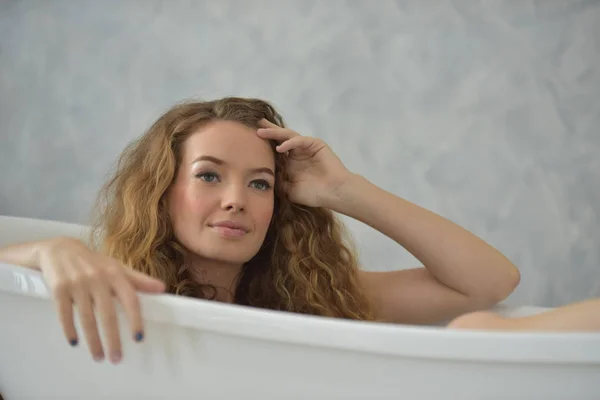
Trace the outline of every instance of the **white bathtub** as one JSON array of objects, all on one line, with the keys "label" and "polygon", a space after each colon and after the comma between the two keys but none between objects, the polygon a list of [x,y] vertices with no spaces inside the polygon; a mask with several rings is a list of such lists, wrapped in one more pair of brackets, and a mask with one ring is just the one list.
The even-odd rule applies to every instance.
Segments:
[{"label": "white bathtub", "polygon": [[[66,342],[44,283],[38,272],[0,263],[0,391],[6,399],[207,399],[567,399],[600,399],[600,334],[540,334],[449,331],[440,327],[418,327],[345,321],[283,313],[165,295],[141,295],[147,337],[142,344],[131,342],[126,321],[121,317],[124,359],[119,365],[93,362],[83,339],[78,347],[72,349]],[[0,244],[63,234],[78,234],[82,227],[45,221],[0,217]],[[518,307],[498,307],[505,314],[525,314],[540,311],[536,308]]]}]

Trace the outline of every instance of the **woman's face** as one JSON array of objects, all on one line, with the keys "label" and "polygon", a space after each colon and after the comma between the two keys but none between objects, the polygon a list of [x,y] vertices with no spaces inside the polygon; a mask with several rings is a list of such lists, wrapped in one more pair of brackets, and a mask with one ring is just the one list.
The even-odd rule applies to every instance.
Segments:
[{"label": "woman's face", "polygon": [[240,123],[229,121],[215,121],[206,125],[186,139],[183,145],[181,163],[173,185],[168,194],[169,210],[175,236],[186,249],[202,259],[240,265],[250,260],[259,250],[264,240],[272,218],[274,209],[275,159],[270,143],[256,135],[256,130]]}]

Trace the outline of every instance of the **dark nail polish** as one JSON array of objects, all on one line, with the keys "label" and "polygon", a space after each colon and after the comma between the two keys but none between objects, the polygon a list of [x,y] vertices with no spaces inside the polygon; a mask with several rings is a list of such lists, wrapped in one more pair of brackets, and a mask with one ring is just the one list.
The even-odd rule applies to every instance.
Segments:
[{"label": "dark nail polish", "polygon": [[73,339],[71,339],[69,343],[70,343],[71,346],[76,346],[78,344],[78,340],[75,338]]},{"label": "dark nail polish", "polygon": [[135,340],[138,342],[142,341],[144,336],[143,334],[144,333],[140,331],[135,334]]}]

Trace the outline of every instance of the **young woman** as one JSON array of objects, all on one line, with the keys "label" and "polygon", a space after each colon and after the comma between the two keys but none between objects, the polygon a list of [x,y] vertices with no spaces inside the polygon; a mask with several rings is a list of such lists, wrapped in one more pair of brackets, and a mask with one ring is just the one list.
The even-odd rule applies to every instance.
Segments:
[{"label": "young woman", "polygon": [[[0,250],[1,261],[41,270],[52,292],[66,337],[73,346],[80,340],[72,319],[75,305],[91,352],[96,361],[108,356],[113,363],[121,360],[121,344],[112,299],[114,295],[124,306],[135,341],[143,340],[143,327],[136,291],[156,293],[164,292],[270,309],[333,317],[423,325],[457,318],[451,327],[499,327],[504,319],[480,312],[505,299],[519,283],[519,271],[507,258],[473,234],[438,215],[386,191],[347,169],[323,140],[305,136],[285,127],[281,116],[266,102],[257,99],[225,98],[216,101],[180,103],[162,115],[144,135],[124,149],[115,172],[101,192],[89,244],[67,237],[14,245]],[[335,213],[355,218],[390,237],[420,260],[422,267],[384,272],[370,272],[360,267]],[[100,323],[108,341],[102,345],[98,332]]]}]

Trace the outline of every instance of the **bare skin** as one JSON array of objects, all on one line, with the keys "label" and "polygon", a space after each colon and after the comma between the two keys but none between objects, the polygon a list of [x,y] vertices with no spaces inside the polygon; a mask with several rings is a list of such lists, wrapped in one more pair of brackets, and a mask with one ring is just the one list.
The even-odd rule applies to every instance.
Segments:
[{"label": "bare skin", "polygon": [[[67,237],[59,237],[48,240],[11,245],[0,250],[0,261],[40,270],[51,292],[63,330],[68,342],[74,347],[80,341],[73,322],[73,304],[77,307],[87,344],[93,358],[97,361],[104,360],[104,353],[98,330],[98,323],[100,323],[106,336],[111,362],[118,363],[121,358],[121,342],[118,332],[116,313],[113,301],[113,296],[122,304],[130,326],[131,337],[138,342],[143,340],[144,334],[140,305],[136,292],[153,293],[162,293],[165,288],[164,283],[139,272],[124,267],[118,261],[91,250],[78,239]],[[101,319],[97,321],[93,311],[92,303]]]},{"label": "bare skin", "polygon": [[592,298],[584,301],[573,303],[535,315],[516,318],[506,318],[492,312],[482,311],[465,314],[453,320],[447,327],[454,329],[510,331],[533,331],[556,332],[600,332],[600,298]]},{"label": "bare skin", "polygon": [[[375,300],[381,319],[401,323],[424,324],[447,320],[487,308],[506,298],[519,282],[519,271],[506,257],[477,237],[454,223],[378,187],[359,175],[350,172],[324,142],[272,124],[263,120],[258,131],[233,122],[219,121],[192,135],[184,145],[182,166],[168,195],[174,231],[181,243],[190,251],[199,280],[220,287],[216,300],[230,302],[237,272],[260,248],[271,219],[274,201],[273,184],[274,159],[266,139],[279,141],[278,151],[289,155],[290,181],[283,184],[292,202],[314,207],[326,207],[361,221],[387,235],[409,251],[422,262],[423,267],[385,272],[360,271],[360,282]],[[80,339],[73,325],[73,303],[82,317],[84,334],[93,357],[101,361],[107,352],[112,363],[121,360],[121,344],[112,301],[113,295],[124,305],[133,338],[137,340],[144,336],[137,292],[160,293],[165,290],[162,282],[124,268],[119,262],[92,251],[73,238],[57,238],[51,240],[14,245],[0,250],[0,261],[40,270],[51,287],[67,341]],[[98,334],[98,325],[102,326],[108,341],[103,346]],[[98,305],[99,322],[94,318],[91,303]],[[237,230],[221,224],[225,222],[237,224]],[[491,319],[483,319],[476,323],[490,323]],[[461,327],[457,320],[451,327]]]},{"label": "bare skin", "polygon": [[520,276],[517,268],[499,252],[476,236],[448,220],[380,188],[362,177],[347,170],[340,160],[322,140],[301,135],[290,129],[283,129],[265,120],[257,133],[260,137],[278,140],[281,144],[277,151],[290,153],[291,181],[287,192],[293,202],[314,206],[325,207],[358,220],[385,234],[413,254],[424,266],[419,268],[381,272],[361,271],[360,280],[375,300],[381,319],[393,322],[427,324],[450,319],[467,312],[487,308],[506,298],[518,284]]}]

